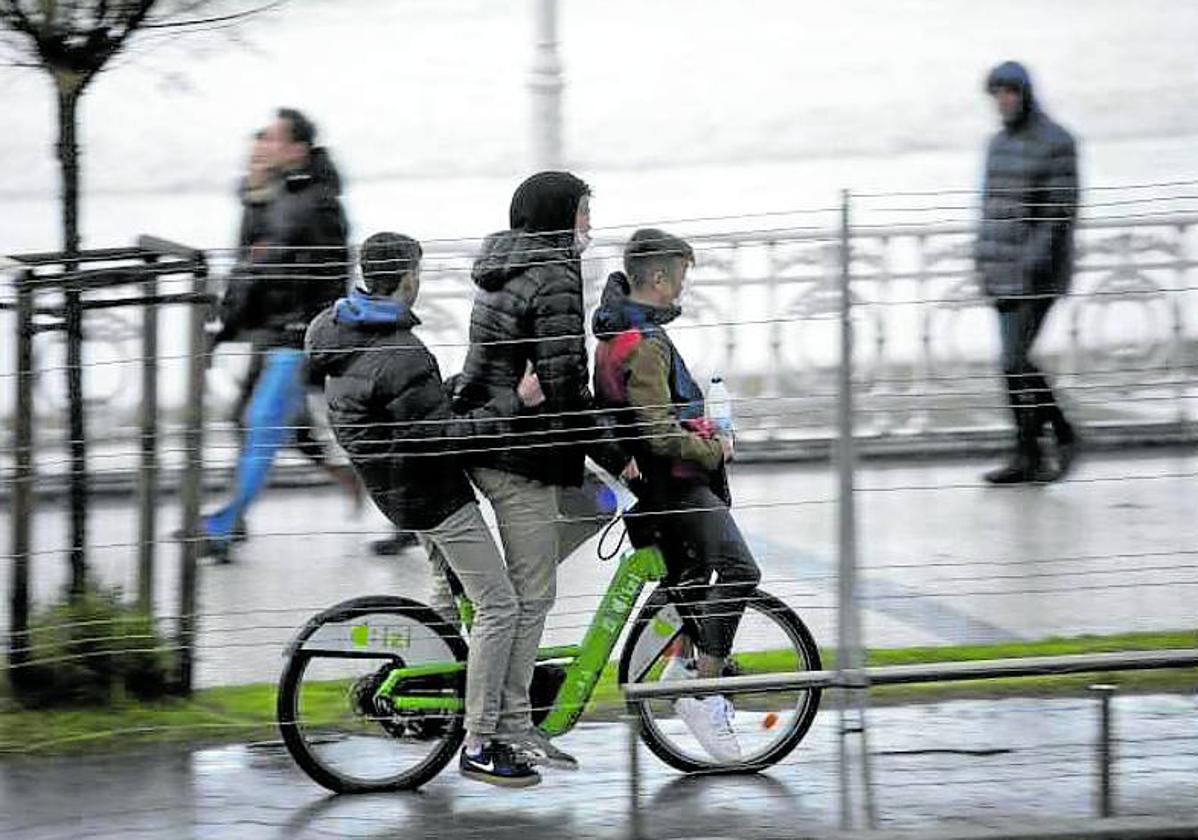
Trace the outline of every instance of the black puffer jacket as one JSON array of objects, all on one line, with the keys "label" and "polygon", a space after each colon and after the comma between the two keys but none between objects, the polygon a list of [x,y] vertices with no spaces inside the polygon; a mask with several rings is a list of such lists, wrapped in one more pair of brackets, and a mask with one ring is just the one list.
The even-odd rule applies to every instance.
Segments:
[{"label": "black puffer jacket", "polygon": [[1048,117],[1037,104],[1028,72],[1014,61],[997,66],[987,79],[987,88],[1008,87],[1022,91],[1023,110],[992,138],[988,148],[982,206],[982,220],[976,247],[977,262],[986,293],[998,300],[1024,295],[1059,295],[1068,292],[1072,277],[1073,237],[1079,193],[1075,142],[1068,132]]},{"label": "black puffer jacket", "polygon": [[[246,305],[253,282],[251,263],[252,247],[266,238],[268,232],[266,224],[271,202],[278,196],[282,181],[272,176],[268,182],[257,188],[250,188],[247,179],[240,179],[236,190],[242,209],[237,242],[237,262],[229,277],[220,306],[221,317],[225,322],[225,327],[220,336],[220,340],[252,341],[257,349],[269,349],[272,332],[257,330],[247,327],[245,313],[237,311]],[[255,355],[255,363],[259,363],[261,356]]]},{"label": "black puffer jacket", "polygon": [[348,276],[347,223],[340,200],[341,180],[323,148],[314,149],[309,168],[286,175],[275,195],[253,220],[254,236],[248,261],[238,266],[221,307],[222,328],[217,340],[229,339],[244,330],[255,332],[266,346],[302,347],[305,328],[314,316],[344,293]]},{"label": "black puffer jacket", "polygon": [[584,440],[596,439],[592,406],[584,331],[583,287],[579,260],[573,249],[574,214],[587,186],[566,173],[543,173],[522,184],[511,204],[513,229],[489,236],[472,271],[477,290],[470,323],[470,347],[456,394],[456,405],[467,411],[515,389],[529,362],[533,365],[546,398],[535,414],[512,418],[502,429],[506,446],[476,458],[475,464],[499,469],[558,486],[579,486],[583,476]]},{"label": "black puffer jacket", "polygon": [[517,413],[521,406],[514,387],[464,416],[453,416],[436,360],[411,329],[420,322],[407,308],[390,299],[373,297],[357,290],[317,316],[308,329],[306,343],[309,365],[323,377],[333,430],[378,506],[398,528],[429,530],[475,497],[464,472],[461,451],[490,446],[495,419]]},{"label": "black puffer jacket", "polygon": [[282,184],[280,179],[272,177],[268,182],[256,188],[250,188],[247,179],[242,179],[237,185],[237,195],[242,207],[242,215],[239,227],[238,239],[239,259],[248,261],[250,248],[257,243],[264,241],[269,234],[267,220],[271,204],[279,194]]}]

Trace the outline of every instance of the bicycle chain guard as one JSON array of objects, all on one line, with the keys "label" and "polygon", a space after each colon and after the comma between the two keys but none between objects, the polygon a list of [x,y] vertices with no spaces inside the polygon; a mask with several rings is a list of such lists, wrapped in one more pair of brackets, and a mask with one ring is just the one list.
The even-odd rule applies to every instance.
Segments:
[{"label": "bicycle chain guard", "polygon": [[[391,736],[397,738],[412,738],[418,740],[433,740],[444,735],[449,725],[449,721],[444,714],[396,709],[387,696],[378,696],[378,690],[393,669],[405,667],[404,662],[386,663],[375,672],[358,679],[350,689],[349,698],[354,713],[376,723]],[[438,695],[451,686],[446,676],[425,676],[400,680],[393,689],[394,693]]]}]

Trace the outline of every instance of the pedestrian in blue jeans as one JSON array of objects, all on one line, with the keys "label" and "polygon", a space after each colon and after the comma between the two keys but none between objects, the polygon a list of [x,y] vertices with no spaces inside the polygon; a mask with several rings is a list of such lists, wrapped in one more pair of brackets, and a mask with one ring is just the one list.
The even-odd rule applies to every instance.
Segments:
[{"label": "pedestrian in blue jeans", "polygon": [[280,449],[290,444],[295,436],[295,424],[301,414],[306,394],[306,377],[303,351],[278,347],[266,352],[264,366],[244,415],[245,435],[236,467],[233,498],[218,510],[204,517],[203,524],[206,540],[206,552],[228,561],[234,527],[266,484],[274,460]]},{"label": "pedestrian in blue jeans", "polygon": [[221,307],[221,323],[213,344],[247,333],[255,335],[255,351],[265,353],[264,365],[246,407],[244,436],[236,470],[232,499],[203,519],[203,553],[228,561],[236,526],[266,484],[271,466],[280,449],[292,443],[303,412],[308,375],[302,350],[305,331],[312,318],[344,293],[348,274],[347,224],[340,200],[341,181],[326,150],[316,144],[316,127],[301,112],[281,108],[262,136],[265,157],[279,185],[256,211],[248,248],[236,268]]}]

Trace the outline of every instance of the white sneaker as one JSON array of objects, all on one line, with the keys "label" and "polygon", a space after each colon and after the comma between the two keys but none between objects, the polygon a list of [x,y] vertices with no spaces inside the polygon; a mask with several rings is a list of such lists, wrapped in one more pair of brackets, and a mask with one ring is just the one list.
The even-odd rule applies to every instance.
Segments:
[{"label": "white sneaker", "polygon": [[721,694],[700,699],[689,697],[679,698],[674,705],[676,711],[704,749],[720,764],[739,764],[742,760],[742,752],[732,722],[734,711],[732,704]]},{"label": "white sneaker", "polygon": [[680,681],[694,679],[697,675],[695,667],[682,657],[670,657],[667,662],[660,675],[659,680],[663,682]]}]

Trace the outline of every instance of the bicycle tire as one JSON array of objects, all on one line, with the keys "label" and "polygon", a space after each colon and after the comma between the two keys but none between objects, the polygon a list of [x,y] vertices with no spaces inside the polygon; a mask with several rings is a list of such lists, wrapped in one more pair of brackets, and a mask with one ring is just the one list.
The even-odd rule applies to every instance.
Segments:
[{"label": "bicycle tire", "polygon": [[[821,693],[818,688],[808,690],[810,700],[789,725],[790,731],[766,752],[749,761],[734,765],[721,765],[695,760],[675,749],[660,733],[647,701],[626,701],[627,712],[638,718],[640,736],[648,748],[667,765],[686,773],[713,773],[740,774],[757,772],[779,762],[792,752],[807,734],[818,711]],[[817,645],[810,631],[798,616],[781,600],[759,589],[747,599],[747,607],[767,613],[786,631],[809,670],[820,670],[822,666]],[[618,669],[618,678],[621,685],[627,684],[632,670],[632,656],[638,642],[660,612],[671,605],[666,589],[660,586],[651,595],[635,618],[622,651]]]},{"label": "bicycle tire", "polygon": [[[462,637],[431,608],[421,603],[397,596],[364,596],[344,601],[316,615],[307,622],[291,643],[291,651],[280,678],[276,707],[276,716],[282,739],[290,755],[309,777],[328,790],[342,794],[411,790],[418,788],[434,778],[451,761],[464,738],[463,716],[458,712],[450,717],[448,731],[439,739],[441,743],[427,758],[413,769],[382,782],[366,782],[337,773],[313,753],[301,732],[302,724],[298,714],[299,689],[306,667],[314,657],[303,653],[301,645],[322,627],[331,622],[342,622],[356,615],[395,614],[424,625],[443,640],[457,661],[466,661],[468,647]],[[465,675],[463,670],[455,685],[457,696],[465,698]]]}]

